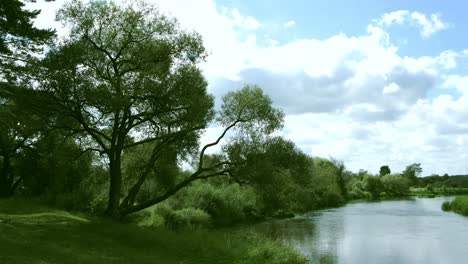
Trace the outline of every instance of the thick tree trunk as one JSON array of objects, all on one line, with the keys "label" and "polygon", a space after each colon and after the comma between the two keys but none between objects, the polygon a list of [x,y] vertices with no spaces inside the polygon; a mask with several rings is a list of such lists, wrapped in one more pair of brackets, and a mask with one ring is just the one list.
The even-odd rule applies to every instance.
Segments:
[{"label": "thick tree trunk", "polygon": [[109,216],[117,218],[120,217],[119,206],[120,202],[121,190],[122,181],[121,168],[121,153],[117,151],[114,156],[110,161],[110,184],[108,202],[106,213]]}]

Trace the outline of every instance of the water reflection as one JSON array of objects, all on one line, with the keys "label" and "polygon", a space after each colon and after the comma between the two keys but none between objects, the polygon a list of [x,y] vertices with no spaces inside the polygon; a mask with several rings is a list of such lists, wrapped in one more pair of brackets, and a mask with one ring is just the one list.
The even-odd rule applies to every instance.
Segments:
[{"label": "water reflection", "polygon": [[281,240],[294,247],[314,263],[465,263],[468,256],[468,218],[452,213],[441,212],[440,206],[443,201],[451,199],[446,197],[430,199],[419,199],[395,201],[387,201],[375,203],[360,203],[350,204],[342,208],[323,210],[292,219],[270,221],[254,226],[256,232]]}]

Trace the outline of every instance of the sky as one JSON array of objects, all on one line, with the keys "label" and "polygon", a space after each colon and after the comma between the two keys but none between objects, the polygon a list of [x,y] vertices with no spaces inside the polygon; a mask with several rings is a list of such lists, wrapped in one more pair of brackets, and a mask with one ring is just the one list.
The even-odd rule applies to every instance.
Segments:
[{"label": "sky", "polygon": [[[468,38],[465,30],[468,20],[466,13],[468,1],[414,0],[410,1],[376,0],[339,1],[335,0],[296,0],[282,1],[260,0],[149,0],[163,13],[177,18],[183,29],[199,32],[210,55],[200,66],[209,84],[208,90],[219,100],[227,92],[242,88],[245,84],[258,84],[271,98],[275,106],[285,111],[285,127],[279,134],[296,143],[298,147],[310,156],[332,157],[343,161],[349,170],[356,171],[364,169],[375,174],[382,165],[389,165],[393,172],[399,172],[412,163],[421,163],[423,175],[438,174],[465,174],[468,149]],[[61,33],[60,24],[54,22],[55,12],[66,0],[31,3],[27,7],[43,10],[35,23],[39,27],[57,27]],[[219,135],[221,128],[211,126],[205,134],[201,142],[210,142]]]}]

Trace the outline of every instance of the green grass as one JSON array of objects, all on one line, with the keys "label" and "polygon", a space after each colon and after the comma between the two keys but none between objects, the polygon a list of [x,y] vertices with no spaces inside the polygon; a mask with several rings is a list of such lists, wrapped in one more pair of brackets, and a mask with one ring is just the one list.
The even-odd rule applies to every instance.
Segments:
[{"label": "green grass", "polygon": [[468,194],[468,188],[448,188],[450,187],[444,188],[433,188],[432,192],[429,191],[425,188],[417,187],[419,188],[411,187],[410,190],[410,195],[413,196],[432,198],[433,198],[437,196],[445,196],[460,195],[464,195]]},{"label": "green grass", "polygon": [[455,199],[449,203],[445,202],[442,204],[442,208],[444,211],[448,211],[450,210],[456,213],[458,213],[465,216],[468,216],[468,196],[457,196],[459,197],[455,197]]},{"label": "green grass", "polygon": [[208,263],[306,263],[304,259],[292,250],[272,241],[249,235],[240,235],[225,231],[203,230],[182,230],[175,232],[163,228],[157,229],[145,228],[104,219],[92,218],[56,210],[19,200],[0,200],[0,263],[5,264],[15,263],[42,264],[58,263],[62,264],[73,263],[153,263],[173,264]]}]

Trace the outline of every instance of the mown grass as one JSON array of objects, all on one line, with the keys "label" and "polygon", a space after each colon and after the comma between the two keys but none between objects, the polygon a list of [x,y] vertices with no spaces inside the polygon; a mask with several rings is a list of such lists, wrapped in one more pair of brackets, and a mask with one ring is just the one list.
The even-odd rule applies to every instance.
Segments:
[{"label": "mown grass", "polygon": [[166,264],[213,263],[238,263],[242,264],[253,263],[306,263],[305,259],[292,250],[272,241],[249,235],[240,235],[225,231],[203,230],[185,230],[173,231],[162,228],[150,229],[104,219],[90,218],[29,203],[25,201],[9,200],[0,200],[0,264],[13,264],[86,263],[162,263]]},{"label": "mown grass", "polygon": [[465,216],[468,216],[468,196],[459,196],[454,198],[454,200],[450,202],[444,202],[442,205],[442,210],[447,211],[452,211],[456,213],[458,213]]}]

